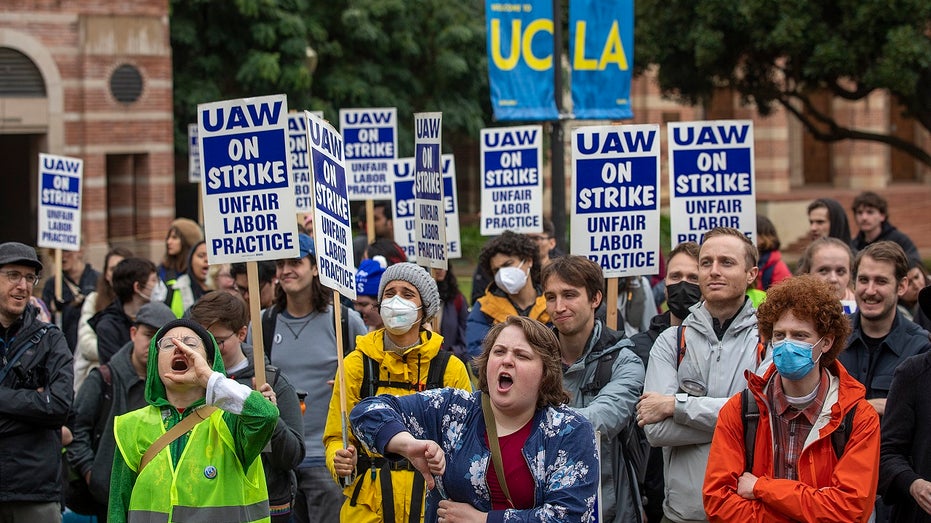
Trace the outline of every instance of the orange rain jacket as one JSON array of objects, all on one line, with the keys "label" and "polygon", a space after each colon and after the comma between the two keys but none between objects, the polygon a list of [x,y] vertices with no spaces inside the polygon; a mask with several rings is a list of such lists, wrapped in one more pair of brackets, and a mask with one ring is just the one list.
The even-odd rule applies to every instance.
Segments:
[{"label": "orange rain jacket", "polygon": [[[737,494],[738,479],[744,471],[744,441],[740,394],[733,396],[720,411],[712,443],[703,489],[703,504],[710,521],[737,522],[835,521],[839,522],[868,521],[872,513],[877,489],[880,446],[880,424],[875,410],[865,399],[865,388],[849,374],[839,362],[835,361],[827,367],[829,372],[829,385],[823,408],[806,441],[797,463],[799,481],[774,478],[772,428],[765,389],[774,383],[775,365],[771,366],[763,377],[746,372],[748,384],[759,406],[760,415],[756,438],[752,473],[759,478],[752,491],[756,499],[748,500]],[[838,428],[846,414],[855,404],[857,409],[843,455],[838,460],[829,435]]]}]

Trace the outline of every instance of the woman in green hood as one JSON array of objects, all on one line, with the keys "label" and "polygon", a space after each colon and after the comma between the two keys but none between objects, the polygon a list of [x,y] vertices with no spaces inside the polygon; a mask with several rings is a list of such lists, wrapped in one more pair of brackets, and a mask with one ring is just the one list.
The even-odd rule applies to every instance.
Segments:
[{"label": "woman in green hood", "polygon": [[[188,318],[167,323],[153,338],[149,348],[145,395],[148,406],[118,417],[114,420],[114,434],[117,446],[112,470],[108,522],[121,522],[141,517],[147,521],[217,521],[240,522],[269,521],[269,507],[260,453],[270,439],[278,418],[274,395],[268,383],[257,392],[226,377],[213,335]],[[164,434],[190,416],[196,416],[196,424],[145,461],[146,451]]]}]

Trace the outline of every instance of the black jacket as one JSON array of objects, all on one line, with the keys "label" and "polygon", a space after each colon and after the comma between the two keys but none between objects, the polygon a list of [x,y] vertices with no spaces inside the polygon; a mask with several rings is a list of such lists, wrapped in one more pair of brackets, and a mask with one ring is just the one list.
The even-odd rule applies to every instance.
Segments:
[{"label": "black jacket", "polygon": [[890,331],[879,347],[878,354],[872,355],[862,337],[859,311],[850,317],[852,332],[848,338],[846,348],[838,355],[838,359],[848,372],[852,376],[865,386],[867,399],[887,398],[895,369],[906,358],[929,351],[931,347],[927,332],[913,322],[905,318],[901,313],[897,312]]},{"label": "black jacket", "polygon": [[671,323],[670,314],[669,310],[657,315],[651,319],[649,328],[647,331],[635,334],[630,338],[634,345],[632,349],[642,360],[645,368],[648,366],[650,352],[654,343],[662,331],[670,327]]},{"label": "black jacket", "polygon": [[[77,343],[77,334],[84,298],[96,289],[99,273],[92,268],[88,263],[85,267],[78,281],[74,282],[66,275],[62,287],[62,300],[54,308],[61,311],[61,325],[69,347],[73,354]],[[47,280],[43,289],[42,298],[45,303],[51,307],[54,302],[54,296],[55,278],[53,277]],[[72,290],[72,285],[79,290],[80,295],[76,296]]]},{"label": "black jacket", "polygon": [[912,241],[908,236],[886,221],[882,225],[880,234],[874,241],[870,242],[866,241],[864,233],[861,230],[851,241],[851,247],[854,253],[859,252],[871,244],[880,241],[891,241],[900,245],[904,251],[909,260],[921,263],[921,257],[916,247]]},{"label": "black jacket", "polygon": [[0,504],[17,501],[28,502],[58,502],[61,495],[61,427],[65,424],[73,399],[73,361],[63,333],[57,328],[39,321],[36,317],[38,311],[30,304],[18,321],[0,337],[0,347],[7,347],[6,355],[11,358],[23,344],[28,343],[45,327],[49,327],[32,347],[27,350],[0,383],[0,476]]},{"label": "black jacket", "polygon": [[132,319],[124,312],[122,302],[116,298],[110,305],[95,314],[88,322],[97,335],[97,345],[100,364],[107,363],[125,344],[131,341],[130,334],[130,329],[132,325]]},{"label": "black jacket", "polygon": [[140,378],[132,365],[131,358],[133,343],[129,342],[108,362],[112,382],[110,406],[107,413],[100,412],[107,406],[104,396],[108,389],[98,368],[92,370],[78,392],[74,404],[75,417],[73,433],[75,440],[68,446],[67,455],[70,463],[82,475],[91,472],[89,488],[97,503],[105,508],[108,501],[110,476],[115,448],[115,441],[113,433],[113,421],[115,417],[146,406],[144,378]]},{"label": "black jacket", "polygon": [[[305,455],[305,448],[302,415],[299,400],[293,386],[286,377],[277,367],[266,365],[266,380],[271,383],[277,399],[277,406],[279,410],[279,418],[270,442],[270,450],[263,451],[261,455],[267,483],[270,506],[282,505],[292,500],[292,479],[293,471],[302,461]],[[251,388],[255,373],[252,346],[244,343],[242,349],[248,360],[248,366],[237,374],[228,377]]]},{"label": "black jacket", "polygon": [[904,522],[931,522],[931,516],[919,507],[909,492],[909,487],[916,479],[931,477],[931,402],[927,401],[927,384],[931,378],[931,352],[910,358],[897,368],[887,402],[885,413],[882,419],[882,438],[878,489],[884,502],[893,505],[891,521]]}]

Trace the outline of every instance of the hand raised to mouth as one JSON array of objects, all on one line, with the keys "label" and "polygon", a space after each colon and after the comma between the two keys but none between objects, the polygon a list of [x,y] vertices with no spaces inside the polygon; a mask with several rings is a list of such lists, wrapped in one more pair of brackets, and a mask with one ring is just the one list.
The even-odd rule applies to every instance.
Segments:
[{"label": "hand raised to mouth", "polygon": [[176,348],[171,361],[171,372],[165,373],[163,377],[178,385],[197,385],[206,388],[210,377],[213,371],[202,354],[196,350],[184,344],[180,339],[171,338]]}]

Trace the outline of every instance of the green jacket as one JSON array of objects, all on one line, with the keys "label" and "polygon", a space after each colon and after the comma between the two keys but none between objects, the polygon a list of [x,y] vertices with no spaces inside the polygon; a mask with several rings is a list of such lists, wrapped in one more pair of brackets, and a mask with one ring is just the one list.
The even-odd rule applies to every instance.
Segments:
[{"label": "green jacket", "polygon": [[[143,453],[157,438],[205,403],[205,399],[199,399],[180,412],[168,402],[163,382],[158,373],[158,352],[153,339],[149,351],[146,387],[147,406],[116,418],[114,428],[114,434],[119,451],[114,454],[109,501],[108,522],[126,522],[130,508],[153,508],[161,502],[170,513],[186,503],[206,506],[218,500],[245,508],[254,502],[255,488],[260,489],[264,502],[264,515],[256,519],[248,509],[238,512],[239,519],[227,519],[226,511],[215,521],[261,521],[268,517],[267,493],[259,457],[274,431],[278,416],[278,409],[255,390],[249,394],[240,414],[218,411],[190,432],[176,439],[149,464],[141,479],[137,470]],[[220,496],[206,492],[192,492],[189,497],[178,491],[178,486],[199,485],[203,487],[211,465],[215,468],[223,488]],[[212,368],[225,376],[225,370],[217,347]],[[133,496],[137,480],[140,484],[140,498],[159,498],[151,501],[138,501]],[[155,484],[159,488],[170,485],[171,491],[158,494],[149,491]],[[166,472],[173,472],[175,476],[164,481],[158,478]],[[230,493],[239,490],[239,496],[236,500]],[[227,471],[234,464],[238,471]],[[208,442],[222,442],[222,445],[212,445]],[[193,439],[192,448],[186,448]]]}]

